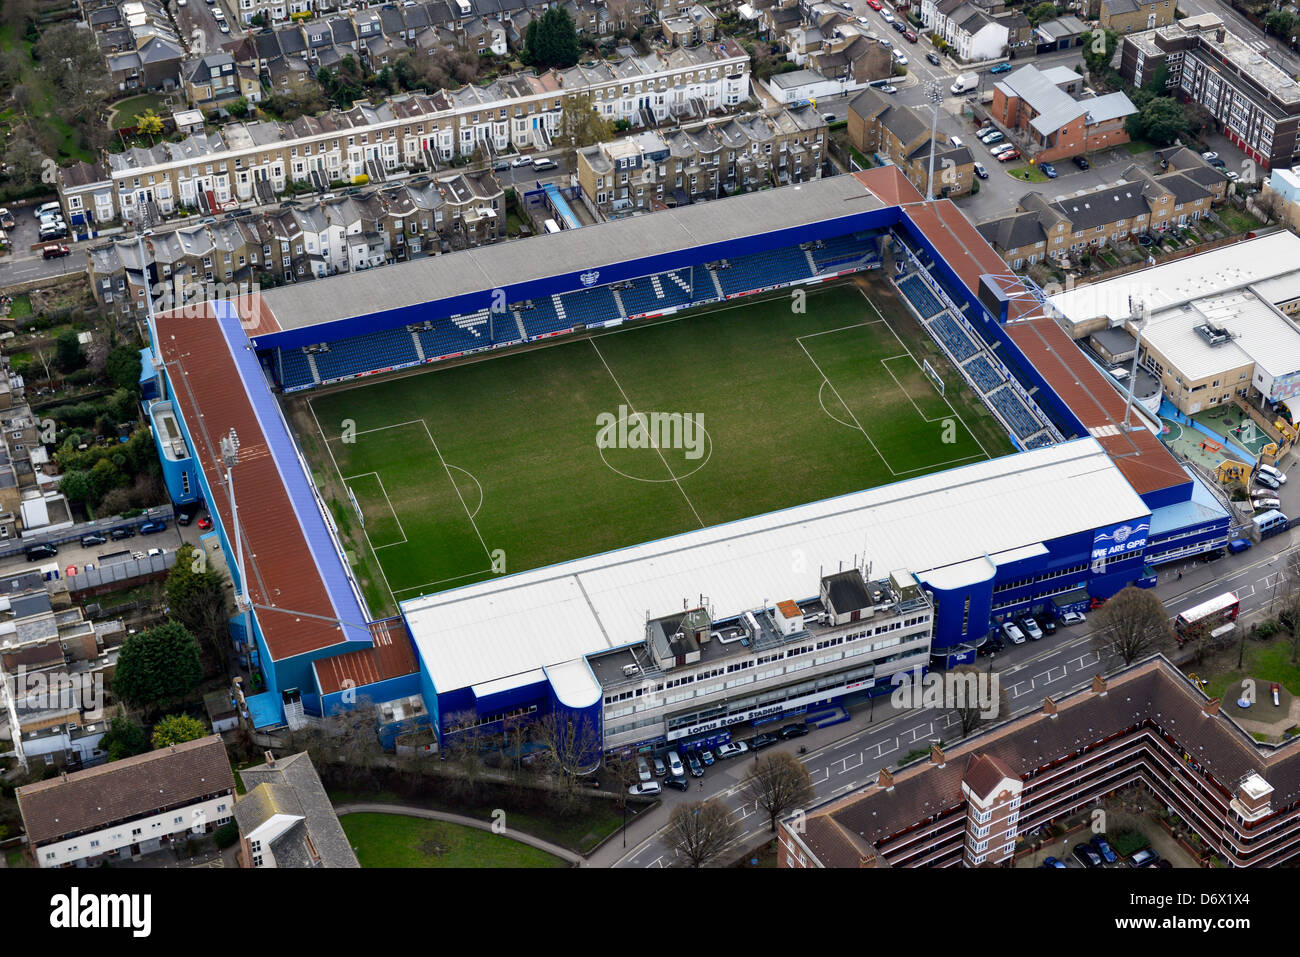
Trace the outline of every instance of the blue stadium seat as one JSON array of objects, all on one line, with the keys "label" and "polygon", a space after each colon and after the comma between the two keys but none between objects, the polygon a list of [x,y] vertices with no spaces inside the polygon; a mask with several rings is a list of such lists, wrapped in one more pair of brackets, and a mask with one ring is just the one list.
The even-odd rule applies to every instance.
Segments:
[{"label": "blue stadium seat", "polygon": [[902,280],[898,284],[900,289],[921,314],[923,318],[929,318],[944,310],[944,306],[918,275],[914,274]]},{"label": "blue stadium seat", "polygon": [[611,289],[607,285],[563,294],[559,296],[569,326],[581,324],[590,326],[602,324],[607,321],[619,317],[619,309]]},{"label": "blue stadium seat", "polygon": [[523,321],[529,339],[548,333],[571,329],[574,324],[573,320],[559,314],[556,303],[558,297],[542,297],[532,300],[533,308],[529,309],[520,304],[519,313]]},{"label": "blue stadium seat", "polygon": [[982,393],[987,393],[1001,385],[1006,381],[986,357],[979,355],[963,367]]},{"label": "blue stadium seat", "polygon": [[713,273],[703,265],[696,265],[691,268],[691,280],[694,297],[693,301],[698,302],[717,298],[717,294],[712,277]]},{"label": "blue stadium seat", "polygon": [[826,271],[835,268],[842,268],[866,257],[875,260],[876,243],[875,237],[867,236],[859,238],[853,234],[826,241],[820,248],[813,249],[813,256],[819,271]]},{"label": "blue stadium seat", "polygon": [[1032,449],[1052,446],[1055,442],[1050,434],[1044,433],[1033,437],[1022,444],[1027,449]]},{"label": "blue stadium seat", "polygon": [[410,330],[403,326],[397,329],[330,342],[328,351],[316,353],[315,360],[317,369],[322,379],[331,379],[418,361],[418,356]]},{"label": "blue stadium seat", "polygon": [[1008,386],[987,395],[988,400],[1011,426],[1016,435],[1022,440],[1040,430],[1044,427],[1029,411],[1018,397],[1012,391]]},{"label": "blue stadium seat", "polygon": [[314,380],[308,358],[301,348],[277,349],[279,356],[279,375],[282,388],[291,389],[312,384]]},{"label": "blue stadium seat", "polygon": [[929,321],[929,327],[950,351],[958,363],[962,362],[976,354],[979,350],[959,325],[949,315],[943,315]]},{"label": "blue stadium seat", "polygon": [[717,272],[725,294],[730,295],[811,277],[808,260],[803,250],[790,247],[728,259],[728,267]]},{"label": "blue stadium seat", "polygon": [[[689,268],[636,279],[618,293],[628,315],[635,315],[685,305],[692,301],[692,276]],[[711,282],[706,286],[710,296],[714,294]]]}]

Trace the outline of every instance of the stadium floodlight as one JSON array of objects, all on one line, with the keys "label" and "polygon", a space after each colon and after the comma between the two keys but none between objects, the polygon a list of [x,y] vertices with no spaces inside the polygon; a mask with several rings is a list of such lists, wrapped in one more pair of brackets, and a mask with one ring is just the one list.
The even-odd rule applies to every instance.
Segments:
[{"label": "stadium floodlight", "polygon": [[930,145],[926,200],[931,202],[934,198],[933,182],[936,142],[937,119],[940,104],[943,98],[943,94],[939,84],[936,80],[929,85],[926,94],[932,102],[933,111],[930,132]]}]

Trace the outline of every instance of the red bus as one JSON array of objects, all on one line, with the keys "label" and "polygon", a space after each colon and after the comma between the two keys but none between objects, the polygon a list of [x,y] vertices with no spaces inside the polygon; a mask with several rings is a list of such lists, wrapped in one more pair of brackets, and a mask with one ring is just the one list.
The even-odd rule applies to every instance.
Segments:
[{"label": "red bus", "polygon": [[1240,608],[1240,602],[1235,593],[1228,592],[1206,601],[1185,611],[1178,615],[1175,624],[1179,646],[1198,634],[1208,634],[1211,629],[1226,623],[1235,622]]}]

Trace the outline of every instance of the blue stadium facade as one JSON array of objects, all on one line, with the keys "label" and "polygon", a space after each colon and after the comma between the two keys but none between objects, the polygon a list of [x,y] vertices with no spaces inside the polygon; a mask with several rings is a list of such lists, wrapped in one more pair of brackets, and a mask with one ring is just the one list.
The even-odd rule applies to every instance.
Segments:
[{"label": "blue stadium facade", "polygon": [[[256,725],[275,726],[286,720],[286,703],[309,714],[322,714],[362,697],[378,702],[422,696],[426,717],[442,737],[451,715],[474,714],[485,731],[501,730],[504,721],[565,712],[599,729],[602,702],[575,690],[582,682],[546,673],[511,675],[471,687],[438,687],[427,661],[405,675],[339,669],[339,679],[321,677],[326,661],[370,647],[379,631],[366,635],[367,617],[331,519],[323,508],[273,395],[674,311],[798,284],[822,282],[865,269],[887,269],[920,321],[1023,450],[1100,435],[1095,396],[1085,411],[1029,345],[1030,315],[1043,316],[1041,300],[1024,297],[1009,315],[993,315],[980,291],[998,271],[996,257],[949,202],[923,203],[894,183],[862,175],[857,185],[878,202],[788,228],[756,218],[733,238],[637,256],[635,218],[571,232],[606,231],[610,259],[514,282],[507,273],[497,285],[442,297],[433,286],[422,301],[319,322],[284,322],[280,316],[240,324],[233,308],[218,303],[224,341],[236,359],[240,380],[304,525],[307,546],[343,627],[323,635],[318,649],[280,657],[262,640],[255,609],[251,635],[234,622],[232,632],[245,660],[263,674],[267,693],[249,701]],[[1151,584],[1156,563],[1221,549],[1228,538],[1229,517],[1208,492],[1156,445],[1129,457],[1111,452],[1127,478],[1145,507],[1119,523],[1037,543],[1019,559],[989,564],[986,576],[967,576],[957,588],[929,587],[936,610],[931,664],[945,668],[971,659],[993,623],[1017,614],[1083,608],[1131,583]],[[160,416],[176,420],[189,457],[210,457],[185,419],[213,399],[196,394],[189,404],[170,402],[178,385],[163,368],[154,420],[170,492],[178,502],[201,497],[221,523],[220,490],[171,446],[164,450]],[[757,208],[751,196],[708,205],[718,215]],[[784,189],[844,190],[846,177]],[[422,260],[378,272],[416,276]],[[1088,378],[1088,360],[1079,352],[1070,376]],[[382,631],[413,640],[405,624],[390,622]],[[352,276],[309,283],[318,290],[352,282]],[[220,523],[215,533],[229,556],[233,540]],[[1141,457],[1168,459],[1142,471]],[[566,232],[519,244],[560,241]],[[1032,333],[1044,339],[1055,334],[1044,325]]]}]

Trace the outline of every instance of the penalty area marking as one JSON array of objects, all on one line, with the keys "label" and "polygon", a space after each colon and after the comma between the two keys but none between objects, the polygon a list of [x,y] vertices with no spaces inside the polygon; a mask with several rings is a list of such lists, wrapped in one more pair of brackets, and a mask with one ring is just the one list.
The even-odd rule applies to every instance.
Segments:
[{"label": "penalty area marking", "polygon": [[377,482],[399,531],[402,537],[400,541],[389,542],[379,545],[374,545],[372,540],[372,549],[376,550],[406,543],[408,540],[406,534],[380,476],[377,471],[371,471],[349,476],[343,479],[345,486],[351,488],[353,495],[356,496],[356,489],[350,484],[357,479],[373,476]]}]

